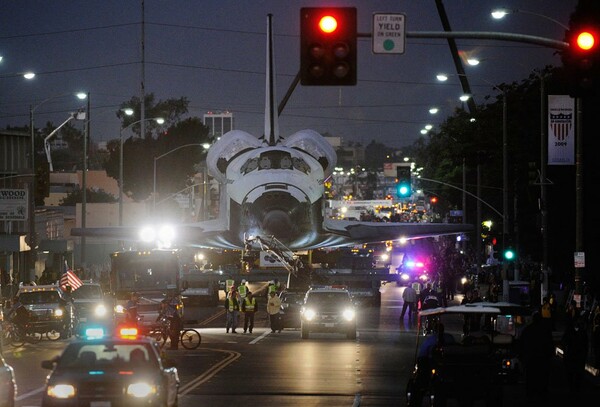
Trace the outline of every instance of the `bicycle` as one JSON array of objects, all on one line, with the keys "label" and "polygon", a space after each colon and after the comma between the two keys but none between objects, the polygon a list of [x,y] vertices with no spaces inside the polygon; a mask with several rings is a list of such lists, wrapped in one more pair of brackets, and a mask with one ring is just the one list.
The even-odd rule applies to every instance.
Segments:
[{"label": "bicycle", "polygon": [[[161,317],[157,322],[159,323],[151,329],[150,336],[154,338],[158,342],[161,349],[164,347],[170,337],[169,335],[170,329],[170,321],[165,317]],[[183,328],[179,337],[179,341],[185,349],[197,349],[201,342],[201,336],[199,332],[192,328]]]},{"label": "bicycle", "polygon": [[23,328],[12,322],[6,321],[3,325],[1,340],[3,345],[9,344],[15,347],[22,347],[26,343],[36,343],[40,342],[42,338],[42,334],[31,330],[31,326],[27,324]]}]

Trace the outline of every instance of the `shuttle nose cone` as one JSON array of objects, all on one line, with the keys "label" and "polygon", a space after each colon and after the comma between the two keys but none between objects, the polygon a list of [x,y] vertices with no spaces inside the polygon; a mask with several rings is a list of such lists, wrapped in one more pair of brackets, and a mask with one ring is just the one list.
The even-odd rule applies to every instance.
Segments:
[{"label": "shuttle nose cone", "polygon": [[267,212],[263,219],[262,227],[266,232],[275,236],[278,238],[284,238],[291,235],[293,230],[293,226],[289,215],[285,211],[279,210],[272,210]]}]

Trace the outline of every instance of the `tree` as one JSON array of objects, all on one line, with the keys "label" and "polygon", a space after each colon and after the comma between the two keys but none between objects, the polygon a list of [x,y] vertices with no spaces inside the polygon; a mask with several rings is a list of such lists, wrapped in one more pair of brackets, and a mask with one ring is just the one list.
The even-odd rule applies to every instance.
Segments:
[{"label": "tree", "polygon": [[[113,195],[108,193],[103,190],[87,189],[86,196],[86,202],[91,203],[113,203],[118,201]],[[65,198],[60,201],[60,206],[74,206],[78,203],[82,203],[82,190],[83,189],[79,188],[68,194]]]}]

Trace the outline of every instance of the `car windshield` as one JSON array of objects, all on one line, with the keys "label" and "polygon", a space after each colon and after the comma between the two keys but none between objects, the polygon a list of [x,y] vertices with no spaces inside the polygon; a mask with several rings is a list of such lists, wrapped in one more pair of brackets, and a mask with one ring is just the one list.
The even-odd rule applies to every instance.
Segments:
[{"label": "car windshield", "polygon": [[282,303],[295,304],[303,301],[305,294],[301,293],[284,293],[282,296]]},{"label": "car windshield", "polygon": [[72,292],[72,297],[75,299],[83,299],[87,300],[102,299],[103,295],[101,287],[97,285],[86,285],[84,284]]},{"label": "car windshield", "polygon": [[350,299],[347,292],[314,292],[309,294],[306,300],[306,304],[310,305],[331,304],[337,304],[350,303]]},{"label": "car windshield", "polygon": [[29,305],[33,304],[54,303],[58,302],[61,296],[55,291],[38,291],[36,292],[21,293],[19,296],[19,299],[22,304]]},{"label": "car windshield", "polygon": [[130,369],[139,366],[157,366],[158,362],[149,344],[141,343],[118,343],[110,342],[108,343],[76,343],[69,345],[59,360],[58,365],[61,368],[72,368],[93,369],[97,368],[106,369]]}]

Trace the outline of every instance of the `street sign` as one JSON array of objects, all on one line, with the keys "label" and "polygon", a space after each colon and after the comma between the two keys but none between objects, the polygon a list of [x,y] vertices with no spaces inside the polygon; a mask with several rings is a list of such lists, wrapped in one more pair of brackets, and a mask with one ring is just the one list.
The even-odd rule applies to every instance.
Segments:
[{"label": "street sign", "polygon": [[583,252],[575,252],[574,255],[574,264],[575,268],[585,268],[585,253]]},{"label": "street sign", "polygon": [[403,54],[405,47],[405,15],[399,13],[391,14],[373,13],[372,40],[372,52],[376,54]]},{"label": "street sign", "polygon": [[28,220],[28,192],[24,189],[0,189],[0,221],[24,221]]}]

